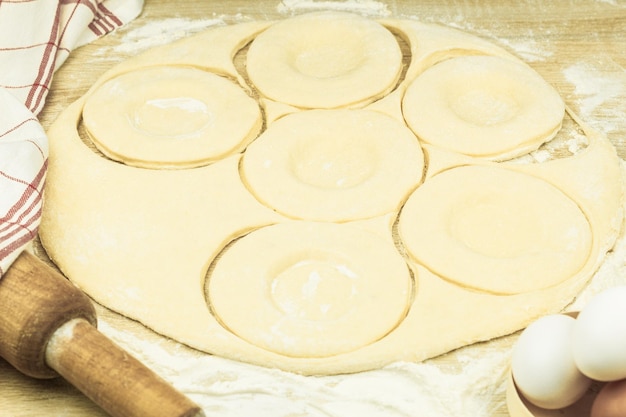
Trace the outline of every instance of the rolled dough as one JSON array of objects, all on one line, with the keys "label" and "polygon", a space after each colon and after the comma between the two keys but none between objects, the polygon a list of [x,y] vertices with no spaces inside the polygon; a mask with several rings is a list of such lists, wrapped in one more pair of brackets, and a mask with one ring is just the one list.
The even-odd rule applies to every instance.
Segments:
[{"label": "rolled dough", "polygon": [[[575,118],[590,144],[574,156],[535,164],[512,163],[507,158],[548,139],[561,122],[554,117],[527,122],[545,127],[538,132],[518,128],[497,133],[506,147],[494,150],[493,139],[474,132],[462,141],[463,149],[422,138],[413,120],[414,135],[408,127],[416,109],[441,110],[424,123],[447,123],[464,133],[447,109],[420,99],[422,76],[436,82],[444,65],[454,65],[456,77],[465,76],[463,61],[497,61],[498,72],[517,71],[519,60],[501,48],[459,31],[409,20],[376,21],[343,12],[304,15],[279,22],[250,22],[215,28],[133,58],[107,71],[83,97],[64,111],[48,132],[52,146],[40,237],[50,257],[69,278],[99,302],[193,348],[241,361],[307,374],[347,373],[376,368],[394,361],[420,361],[465,345],[514,332],[544,314],[561,310],[583,288],[613,244],[620,226],[623,191],[619,158],[607,139]],[[162,140],[162,133],[186,135],[208,121],[200,114],[178,111],[182,108],[205,109],[198,103],[213,95],[192,91],[172,95],[154,73],[180,74],[191,72],[203,79],[220,80],[251,105],[250,118],[216,110],[213,123],[229,126],[221,138],[239,129],[245,133],[211,156],[190,153],[174,161],[160,147],[165,143],[187,143],[187,138]],[[110,93],[111,83],[129,76],[145,85],[139,107],[145,141],[138,149],[151,170],[107,158],[90,149],[90,138],[79,135],[81,124],[91,130],[95,141],[107,142],[109,131],[86,126],[106,107],[90,105]],[[543,85],[528,102],[563,112],[553,90]],[[172,111],[191,122],[192,129],[143,116]],[[251,42],[246,62],[248,73],[235,67],[232,58]],[[486,104],[484,93],[464,94],[464,108]],[[403,39],[409,50],[404,73],[395,36]],[[501,108],[487,99],[487,110],[478,110],[478,120]],[[256,110],[262,107],[262,132],[254,135]],[[121,131],[122,155],[135,132]],[[516,103],[527,100],[516,86],[511,93]],[[537,75],[526,65],[522,72],[537,81]],[[144,109],[141,100],[156,104],[156,108]],[[454,79],[454,85],[468,84],[466,79]],[[118,105],[135,96],[129,92]],[[494,91],[487,80],[482,89]]]},{"label": "rolled dough", "polygon": [[564,104],[556,90],[527,65],[508,58],[496,56],[475,55],[451,58],[436,64],[424,71],[409,87],[403,100],[404,113],[408,124],[423,142],[468,155],[498,160],[509,159],[536,149],[542,144],[554,137],[561,126],[564,115]]},{"label": "rolled dough", "polygon": [[200,166],[219,159],[244,148],[259,132],[263,122],[259,105],[237,84],[219,75],[198,69],[179,66],[158,66],[136,71],[131,71],[108,80],[86,100],[82,114],[84,126],[95,146],[110,158],[133,166],[162,169]]},{"label": "rolled dough", "polygon": [[412,280],[408,267],[398,252],[381,237],[350,225],[330,223],[294,222],[273,225],[252,232],[234,243],[217,263],[208,283],[208,296],[213,312],[226,327],[254,345],[283,355],[302,358],[325,357],[349,352],[377,341],[395,328],[407,313],[412,290]]},{"label": "rolled dough", "polygon": [[497,294],[515,294],[545,289],[559,284],[577,273],[587,260],[592,243],[592,234],[586,216],[574,202],[551,184],[532,176],[492,166],[470,166],[452,168],[436,175],[413,193],[404,206],[399,221],[400,238],[410,256],[442,277],[459,285]]},{"label": "rolled dough", "polygon": [[261,94],[273,100],[302,108],[334,108],[368,103],[384,95],[395,86],[402,69],[402,55],[399,45],[392,33],[376,22],[346,13],[321,12],[299,16],[276,23],[254,39],[250,47],[246,63],[247,72],[252,82]]},{"label": "rolled dough", "polygon": [[377,112],[366,110],[309,110],[288,115],[273,123],[245,152],[241,167],[242,177],[252,193],[262,202],[290,218],[338,222],[370,218],[398,210],[407,196],[422,180],[424,165],[424,159],[422,150],[417,139],[407,127],[393,118]]}]

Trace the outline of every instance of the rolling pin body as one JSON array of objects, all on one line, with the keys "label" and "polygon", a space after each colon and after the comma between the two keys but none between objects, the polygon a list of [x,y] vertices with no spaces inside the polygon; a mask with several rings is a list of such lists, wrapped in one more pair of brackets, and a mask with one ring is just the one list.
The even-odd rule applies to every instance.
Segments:
[{"label": "rolling pin body", "polygon": [[96,312],[90,300],[63,276],[31,254],[23,252],[0,280],[0,355],[21,372],[34,378],[50,378],[61,375],[112,416],[117,417],[200,417],[205,415],[199,407],[146,367],[99,332],[96,328]]}]

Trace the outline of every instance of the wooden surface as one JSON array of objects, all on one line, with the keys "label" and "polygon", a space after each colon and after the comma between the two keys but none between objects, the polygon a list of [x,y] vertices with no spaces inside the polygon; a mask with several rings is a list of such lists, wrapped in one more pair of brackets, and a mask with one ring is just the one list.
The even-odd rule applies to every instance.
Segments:
[{"label": "wooden surface", "polygon": [[[503,0],[479,1],[436,0],[415,2],[416,1],[390,1],[368,2],[386,6],[391,18],[405,17],[452,26],[483,37],[510,50],[523,58],[557,88],[568,104],[588,122],[605,133],[614,143],[622,157],[626,157],[626,5],[621,0],[591,1],[560,1],[556,2]],[[193,22],[220,19],[229,24],[249,20],[285,18],[291,13],[302,13],[311,1],[226,1],[192,0],[183,1],[147,0],[144,11],[138,19],[119,31],[74,52],[56,75],[46,106],[39,119],[46,128],[68,104],[80,96],[101,73],[146,45],[159,43],[160,38],[171,39],[193,33],[200,26]],[[51,416],[105,416],[93,404],[63,380],[36,380],[23,376],[0,358],[0,417]],[[98,305],[97,311],[103,319],[139,337],[159,343],[176,344]],[[152,31],[139,31],[152,23],[173,18],[189,19],[189,25],[178,25],[173,32],[157,34]],[[493,415],[499,417],[507,416],[505,407],[500,407]],[[124,43],[133,47],[123,48]],[[45,256],[39,248],[38,254]]]}]

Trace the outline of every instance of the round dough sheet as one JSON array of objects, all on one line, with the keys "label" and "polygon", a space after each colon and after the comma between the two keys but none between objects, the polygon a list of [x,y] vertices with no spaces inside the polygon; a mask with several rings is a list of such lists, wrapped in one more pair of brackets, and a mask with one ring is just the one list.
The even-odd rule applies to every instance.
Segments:
[{"label": "round dough sheet", "polygon": [[[110,69],[79,99],[62,113],[48,132],[51,144],[48,178],[40,236],[45,249],[64,274],[98,302],[163,334],[197,349],[244,362],[307,374],[349,373],[380,367],[395,361],[422,361],[468,344],[516,332],[541,315],[561,310],[587,283],[616,238],[620,224],[623,191],[619,160],[610,142],[567,111],[557,91],[528,66],[502,48],[460,31],[412,20],[374,20],[350,13],[325,12],[302,15],[276,22],[250,22],[217,27],[136,56]],[[573,134],[561,128],[564,117],[572,119],[589,144],[574,155],[536,164],[511,159],[537,149],[555,136]]]}]

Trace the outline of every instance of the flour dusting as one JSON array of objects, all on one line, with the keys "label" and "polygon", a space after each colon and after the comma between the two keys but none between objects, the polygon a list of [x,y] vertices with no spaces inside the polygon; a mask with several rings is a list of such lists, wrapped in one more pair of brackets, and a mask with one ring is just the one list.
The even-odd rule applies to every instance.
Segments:
[{"label": "flour dusting", "polygon": [[621,7],[626,7],[623,3],[618,0],[595,0],[599,3],[609,4],[609,5]]},{"label": "flour dusting", "polygon": [[623,102],[626,97],[626,70],[606,55],[598,55],[578,62],[566,68],[563,72],[567,81],[574,86],[574,99],[581,117],[587,121],[593,126],[604,133],[620,132],[622,137],[626,129],[626,107]]},{"label": "flour dusting", "polygon": [[277,11],[282,14],[298,12],[307,12],[325,10],[345,11],[359,13],[363,15],[385,17],[391,15],[387,5],[381,2],[370,0],[320,1],[321,0],[282,0],[277,7]]},{"label": "flour dusting", "polygon": [[117,54],[127,55],[139,53],[154,47],[166,44],[191,35],[213,26],[224,25],[225,23],[223,19],[217,18],[194,20],[181,18],[170,18],[147,23],[137,28],[132,29],[132,24],[119,31],[124,34],[121,41],[117,46],[106,48],[102,48],[97,55],[102,56],[109,56]]},{"label": "flour dusting", "polygon": [[554,53],[547,44],[543,43],[537,42],[535,37],[531,34],[525,39],[517,39],[515,40],[499,37],[495,40],[503,46],[514,52],[518,56],[527,62],[540,62],[552,57]]},{"label": "flour dusting", "polygon": [[551,43],[543,41],[539,42],[536,40],[546,37],[538,35],[534,30],[528,28],[524,34],[517,34],[515,38],[510,39],[494,33],[507,33],[506,28],[491,25],[489,28],[482,28],[468,22],[463,18],[457,18],[455,17],[448,21],[442,23],[457,29],[475,34],[486,39],[488,39],[512,52],[520,58],[527,62],[541,62],[554,55],[553,46]]},{"label": "flour dusting", "polygon": [[[606,289],[620,285],[626,285],[626,236],[624,235],[626,226],[626,221],[623,221],[621,234],[614,246],[604,259],[601,266],[585,289],[578,295],[573,303],[569,306],[567,310],[572,311],[580,311],[588,302],[592,297]],[[622,161],[622,171],[626,176],[626,162]],[[622,208],[626,210],[626,206]]]},{"label": "flour dusting", "polygon": [[404,417],[424,414],[433,417],[456,417],[466,415],[476,417],[491,417],[495,410],[504,406],[503,402],[494,399],[503,397],[510,353],[508,349],[495,346],[472,346],[461,349],[454,354],[459,366],[443,366],[432,361],[420,363],[396,363],[381,369],[348,375],[311,377],[240,363],[178,347],[150,342],[132,334],[118,330],[112,325],[102,321],[100,330],[201,406],[208,415],[218,415],[222,417],[240,417],[252,415],[259,417],[323,416],[328,417],[364,416],[373,417]]}]

